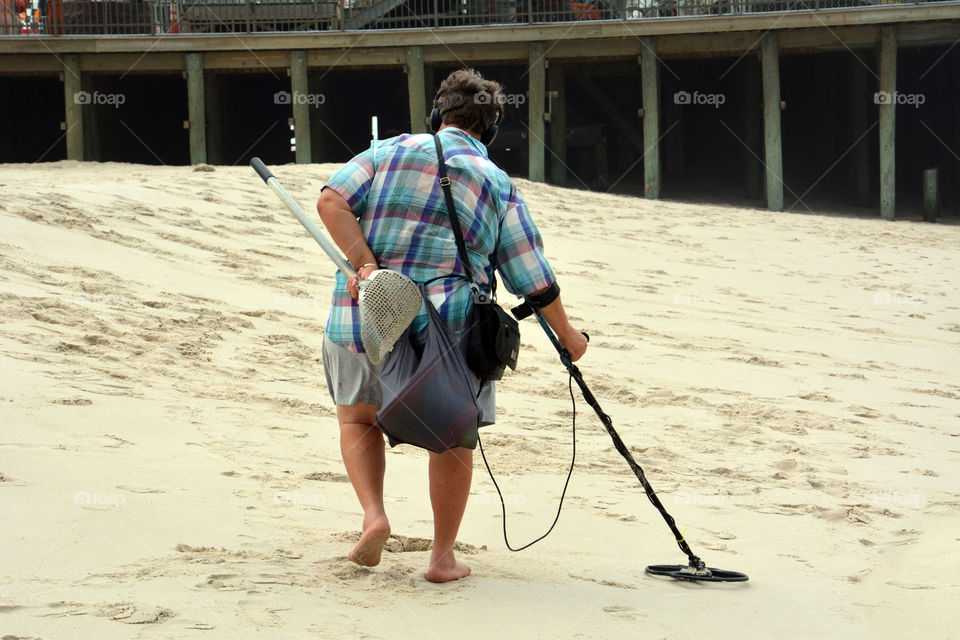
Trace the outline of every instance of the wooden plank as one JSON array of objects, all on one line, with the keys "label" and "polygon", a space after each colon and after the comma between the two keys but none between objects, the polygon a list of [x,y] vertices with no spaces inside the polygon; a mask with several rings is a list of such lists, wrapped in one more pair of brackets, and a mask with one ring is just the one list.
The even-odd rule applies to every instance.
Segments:
[{"label": "wooden plank", "polygon": [[642,154],[644,150],[643,136],[637,130],[632,123],[619,112],[614,104],[608,99],[594,82],[587,76],[575,76],[576,80],[597,104],[606,117],[614,124],[634,147]]},{"label": "wooden plank", "polygon": [[225,71],[245,71],[271,73],[278,75],[285,73],[289,66],[289,54],[285,51],[259,51],[242,50],[238,51],[218,51],[206,53],[204,57],[205,69]]},{"label": "wooden plank", "polygon": [[546,44],[542,42],[534,42],[529,44],[529,59],[528,74],[529,88],[528,93],[529,143],[529,165],[528,178],[532,181],[545,182],[545,122],[544,118],[545,108],[546,73]]},{"label": "wooden plank", "polygon": [[652,37],[642,38],[643,50],[641,57],[641,68],[643,113],[643,134],[644,150],[643,154],[644,176],[644,195],[649,199],[659,199],[661,186],[660,137],[659,61],[657,57],[657,39]]},{"label": "wooden plank", "polygon": [[761,44],[761,66],[763,97],[765,182],[767,207],[773,211],[783,211],[783,184],[780,89],[778,34],[771,32],[762,37]]},{"label": "wooden plank", "polygon": [[318,49],[308,51],[308,66],[326,68],[346,68],[399,67],[406,63],[406,47],[394,47],[392,48],[363,48],[346,51],[330,51]]},{"label": "wooden plank", "polygon": [[34,76],[59,74],[64,68],[63,62],[55,56],[50,55],[16,54],[0,54],[0,75],[8,76],[21,75],[29,75]]},{"label": "wooden plank", "polygon": [[87,53],[79,55],[81,69],[86,73],[129,75],[157,73],[181,73],[185,68],[185,53],[151,53],[147,55],[139,54],[105,54]]},{"label": "wooden plank", "polygon": [[291,51],[290,58],[291,98],[294,123],[294,136],[296,141],[295,160],[297,164],[311,164],[312,145],[311,140],[310,107],[306,51]]},{"label": "wooden plank", "polygon": [[406,52],[406,65],[408,96],[411,127],[410,133],[427,133],[426,118],[426,97],[423,55],[423,47],[409,47]]},{"label": "wooden plank", "polygon": [[526,64],[529,54],[528,43],[523,41],[502,43],[492,48],[489,43],[478,43],[460,44],[453,47],[446,45],[438,45],[434,39],[430,46],[424,46],[424,62],[429,65],[450,64],[497,62],[510,62]]},{"label": "wooden plank", "polygon": [[83,101],[78,97],[82,89],[82,79],[78,56],[74,55],[68,55],[63,57],[63,71],[66,133],[67,159],[80,161],[84,160],[83,137]]},{"label": "wooden plank", "polygon": [[203,164],[207,163],[206,142],[206,121],[203,54],[199,53],[191,53],[186,55],[187,96],[188,104],[190,161],[192,165]]},{"label": "wooden plank", "polygon": [[879,129],[880,195],[880,211],[883,218],[890,220],[895,219],[895,134],[896,98],[897,39],[895,27],[884,27],[881,33],[879,63],[879,91],[878,95]]}]

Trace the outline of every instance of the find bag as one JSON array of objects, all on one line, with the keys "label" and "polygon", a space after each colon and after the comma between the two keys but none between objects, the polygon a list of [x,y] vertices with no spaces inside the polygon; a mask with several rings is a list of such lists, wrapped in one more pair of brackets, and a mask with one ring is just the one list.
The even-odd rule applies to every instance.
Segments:
[{"label": "find bag", "polygon": [[415,341],[412,328],[408,327],[395,346],[384,358],[379,375],[383,398],[382,408],[376,413],[376,424],[388,437],[391,447],[401,443],[407,443],[439,453],[458,446],[474,449],[477,443],[481,414],[471,378],[464,359],[463,347],[451,337],[444,322],[428,297],[422,283],[418,285],[428,312],[428,321],[425,343],[421,344]]},{"label": "find bag", "polygon": [[443,149],[438,135],[433,134],[437,153],[440,183],[444,193],[448,214],[454,234],[459,255],[473,294],[473,309],[468,323],[466,358],[467,366],[482,380],[501,380],[507,366],[513,371],[516,367],[520,344],[519,323],[495,302],[496,280],[494,275],[491,296],[486,295],[473,280],[468,256],[450,187],[451,183],[447,175]]}]

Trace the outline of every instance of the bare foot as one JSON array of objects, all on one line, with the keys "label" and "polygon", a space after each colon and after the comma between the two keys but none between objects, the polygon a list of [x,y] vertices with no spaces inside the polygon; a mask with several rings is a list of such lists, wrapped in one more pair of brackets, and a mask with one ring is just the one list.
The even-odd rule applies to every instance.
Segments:
[{"label": "bare foot", "polygon": [[448,582],[460,579],[468,576],[471,572],[470,567],[456,560],[451,550],[438,559],[432,555],[429,567],[425,574],[426,579],[431,582],[438,583]]},{"label": "bare foot", "polygon": [[383,546],[389,537],[391,530],[388,522],[385,518],[376,521],[365,527],[359,541],[348,555],[349,559],[358,565],[373,567],[380,563]]}]

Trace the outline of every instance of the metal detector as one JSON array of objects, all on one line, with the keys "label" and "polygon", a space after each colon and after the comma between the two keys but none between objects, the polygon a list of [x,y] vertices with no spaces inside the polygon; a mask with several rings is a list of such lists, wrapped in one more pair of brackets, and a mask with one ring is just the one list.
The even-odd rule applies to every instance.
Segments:
[{"label": "metal detector", "polygon": [[525,303],[512,309],[513,314],[519,321],[534,313],[540,325],[558,352],[561,360],[572,378],[581,390],[584,400],[592,407],[611,438],[617,451],[623,456],[641,484],[648,498],[664,519],[671,531],[679,547],[689,559],[688,565],[650,565],[645,568],[647,574],[672,577],[679,580],[705,582],[743,582],[748,580],[748,575],[739,572],[707,567],[702,559],[695,555],[677,527],[674,518],[667,512],[647,479],[642,469],[633,457],[614,428],[611,417],[605,413],[584,381],[578,368],[571,360],[569,353],[562,347],[557,338],[539,311]]}]

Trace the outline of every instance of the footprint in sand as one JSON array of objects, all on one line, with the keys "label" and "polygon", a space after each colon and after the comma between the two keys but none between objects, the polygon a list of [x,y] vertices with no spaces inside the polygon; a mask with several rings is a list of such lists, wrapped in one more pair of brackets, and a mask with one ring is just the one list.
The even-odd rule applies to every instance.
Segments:
[{"label": "footprint in sand", "polygon": [[619,605],[611,605],[603,607],[604,612],[625,620],[634,620],[637,616],[633,613],[637,610],[634,607]]}]

